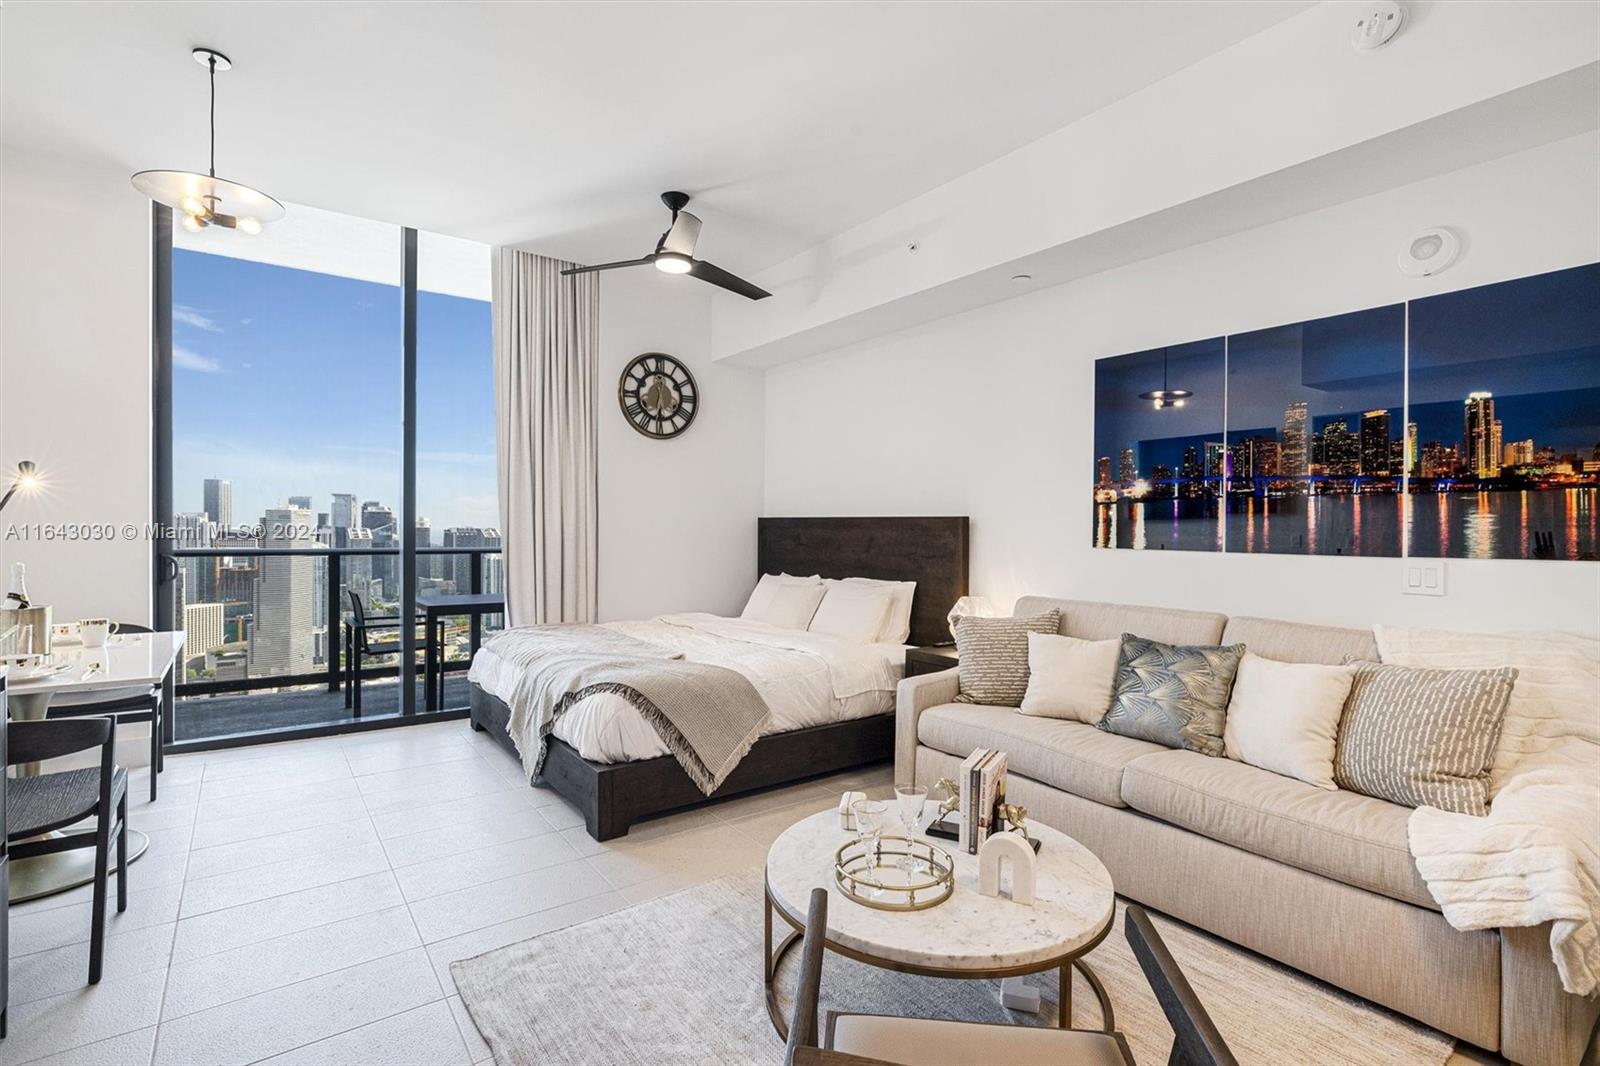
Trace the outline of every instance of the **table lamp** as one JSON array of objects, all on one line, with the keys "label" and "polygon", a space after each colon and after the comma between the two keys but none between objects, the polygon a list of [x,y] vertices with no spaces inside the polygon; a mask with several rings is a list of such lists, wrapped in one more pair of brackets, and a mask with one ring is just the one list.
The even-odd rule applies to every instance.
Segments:
[{"label": "table lamp", "polygon": [[14,494],[20,489],[26,494],[33,492],[40,484],[40,479],[36,471],[36,465],[33,461],[23,460],[18,463],[16,476],[4,496],[0,498],[0,510],[3,510]]},{"label": "table lamp", "polygon": [[961,617],[993,617],[997,614],[993,605],[985,596],[961,596],[947,615],[947,621],[953,638],[954,637],[956,620]]}]

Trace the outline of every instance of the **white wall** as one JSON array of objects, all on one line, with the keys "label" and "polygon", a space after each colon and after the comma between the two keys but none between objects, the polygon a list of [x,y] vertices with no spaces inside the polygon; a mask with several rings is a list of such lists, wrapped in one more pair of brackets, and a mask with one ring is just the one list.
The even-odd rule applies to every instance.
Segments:
[{"label": "white wall", "polygon": [[[754,584],[756,565],[756,519],[762,507],[763,388],[760,371],[713,364],[709,356],[710,288],[699,282],[645,268],[606,273],[601,280],[599,481],[600,617],[605,620],[696,610],[736,615]],[[662,351],[681,360],[695,377],[704,402],[692,425],[679,437],[664,441],[645,438],[630,427],[615,402],[615,383],[629,360],[646,351]]]},{"label": "white wall", "polygon": [[[1095,550],[1090,547],[1093,365],[1095,358],[1374,306],[1600,260],[1600,138],[1587,134],[1370,197],[1224,238],[768,371],[766,382],[765,514],[966,514],[972,516],[972,590],[1006,604],[1026,592],[1199,608],[1360,626],[1377,621],[1485,629],[1556,627],[1594,633],[1600,628],[1600,565],[1593,563],[1452,560],[1447,565],[1447,597],[1403,596],[1400,560]],[[1395,254],[1410,233],[1442,223],[1458,227],[1467,239],[1464,259],[1435,279],[1406,279],[1395,268]]]},{"label": "white wall", "polygon": [[[150,264],[149,204],[130,187],[125,170],[88,159],[65,161],[32,157],[8,148],[0,180],[0,473],[7,486],[19,460],[34,459],[48,482],[48,491],[31,498],[16,496],[0,516],[0,562],[24,561],[33,600],[52,605],[58,621],[94,615],[147,624],[151,615],[150,546],[144,535],[151,503]],[[110,542],[11,539],[9,527],[37,523],[97,523],[118,527],[118,536]],[[121,536],[120,527],[130,522],[139,528],[134,540]]]}]

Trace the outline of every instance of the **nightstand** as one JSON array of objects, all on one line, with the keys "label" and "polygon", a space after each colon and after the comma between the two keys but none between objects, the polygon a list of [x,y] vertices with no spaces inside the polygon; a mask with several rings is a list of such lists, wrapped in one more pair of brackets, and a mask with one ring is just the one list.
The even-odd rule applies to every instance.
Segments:
[{"label": "nightstand", "polygon": [[940,646],[936,647],[916,647],[908,649],[905,654],[904,676],[908,678],[949,669],[958,665],[957,649],[953,646]]}]

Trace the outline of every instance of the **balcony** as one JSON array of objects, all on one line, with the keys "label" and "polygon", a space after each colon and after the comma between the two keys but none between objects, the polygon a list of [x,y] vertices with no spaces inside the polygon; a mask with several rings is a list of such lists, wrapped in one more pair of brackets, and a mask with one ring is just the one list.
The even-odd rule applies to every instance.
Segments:
[{"label": "balcony", "polygon": [[[400,658],[396,652],[361,657],[361,707],[356,709],[346,637],[354,618],[348,593],[360,595],[366,616],[394,618],[398,613],[399,548],[258,548],[231,546],[223,548],[177,548],[168,553],[173,580],[175,625],[188,635],[169,718],[167,743],[180,749],[256,742],[311,731],[396,723],[401,719]],[[443,680],[436,708],[425,705],[423,671],[424,625],[417,624],[416,719],[463,713],[468,703],[466,675],[472,651],[483,637],[503,627],[503,616],[444,617],[437,636]],[[450,546],[418,548],[418,592],[498,593],[504,590],[499,547]],[[371,641],[393,643],[400,638],[393,622]]]}]

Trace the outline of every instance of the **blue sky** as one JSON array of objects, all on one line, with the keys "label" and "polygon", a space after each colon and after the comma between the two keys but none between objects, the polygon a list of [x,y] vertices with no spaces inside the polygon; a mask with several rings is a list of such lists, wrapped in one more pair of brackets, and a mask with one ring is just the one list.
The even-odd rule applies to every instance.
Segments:
[{"label": "blue sky", "polygon": [[[332,492],[349,492],[399,508],[400,461],[400,291],[398,287],[177,248],[173,253],[174,333],[173,429],[175,510],[199,511],[204,478],[221,477],[233,481],[234,522],[253,522],[291,495],[311,495],[314,511],[328,511]],[[449,526],[497,526],[490,303],[423,291],[418,300],[418,511],[438,531]]]}]

